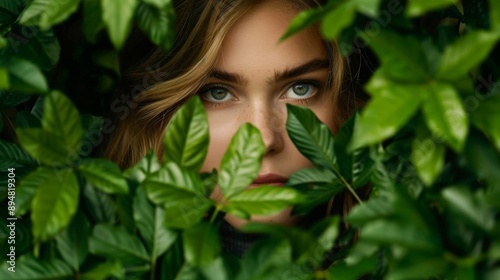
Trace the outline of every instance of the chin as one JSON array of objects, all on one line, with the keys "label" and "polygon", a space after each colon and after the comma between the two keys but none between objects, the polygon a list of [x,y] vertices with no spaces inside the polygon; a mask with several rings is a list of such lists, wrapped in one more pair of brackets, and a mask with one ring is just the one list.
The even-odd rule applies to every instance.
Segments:
[{"label": "chin", "polygon": [[267,216],[257,216],[255,215],[251,216],[249,220],[247,220],[228,214],[225,215],[224,219],[232,226],[239,229],[249,222],[255,222],[275,224],[289,226],[295,224],[299,220],[298,216],[291,216],[292,208],[293,207],[289,207],[284,210],[276,214]]}]

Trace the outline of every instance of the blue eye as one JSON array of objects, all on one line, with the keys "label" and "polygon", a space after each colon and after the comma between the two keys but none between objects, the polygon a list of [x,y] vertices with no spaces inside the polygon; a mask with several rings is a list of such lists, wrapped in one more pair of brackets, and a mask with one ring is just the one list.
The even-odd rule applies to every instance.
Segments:
[{"label": "blue eye", "polygon": [[285,94],[286,98],[295,99],[304,99],[308,98],[312,96],[316,93],[317,89],[317,87],[311,83],[305,82],[299,82],[294,84],[287,90]]},{"label": "blue eye", "polygon": [[231,100],[234,98],[230,92],[225,88],[224,87],[216,86],[218,87],[214,87],[210,88],[203,92],[201,94],[202,99],[209,101],[209,102],[220,103]]}]

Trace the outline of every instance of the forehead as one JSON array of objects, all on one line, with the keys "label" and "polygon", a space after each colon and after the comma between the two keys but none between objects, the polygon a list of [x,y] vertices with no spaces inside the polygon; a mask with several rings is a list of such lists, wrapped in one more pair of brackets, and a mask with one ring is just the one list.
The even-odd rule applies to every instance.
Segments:
[{"label": "forehead", "polygon": [[298,10],[293,8],[284,1],[263,1],[262,3],[252,8],[232,26],[223,42],[215,67],[229,71],[258,70],[278,70],[299,65],[314,59],[326,59],[326,51],[317,30],[311,28],[304,30],[280,43],[279,38],[284,34],[294,17],[298,14]]}]

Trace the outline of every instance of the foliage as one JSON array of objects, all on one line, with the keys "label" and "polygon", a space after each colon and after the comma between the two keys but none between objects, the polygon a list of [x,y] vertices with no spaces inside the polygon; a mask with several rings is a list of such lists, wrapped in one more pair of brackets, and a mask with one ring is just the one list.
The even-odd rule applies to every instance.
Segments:
[{"label": "foliage", "polygon": [[[104,118],[81,113],[67,94],[74,89],[74,85],[65,85],[57,74],[71,69],[60,70],[60,27],[79,17],[81,36],[87,39],[87,49],[105,41],[108,47],[94,58],[102,72],[102,91],[110,93],[109,78],[117,75],[117,50],[121,50],[134,23],[155,44],[167,50],[172,42],[175,17],[170,0],[116,0],[20,1],[0,0],[0,106],[3,115],[0,126],[8,141],[0,139],[1,221],[16,217],[15,244],[8,243],[11,228],[2,226],[0,236],[2,261],[0,279],[277,279],[356,279],[362,276],[387,279],[497,279],[500,275],[500,113],[499,65],[496,60],[500,33],[500,4],[495,0],[439,1],[350,0],[332,1],[320,8],[302,12],[293,22],[283,39],[303,28],[318,23],[325,38],[337,40],[344,55],[370,47],[381,62],[364,88],[372,98],[359,114],[354,114],[335,135],[308,109],[288,105],[287,131],[294,144],[316,166],[295,172],[283,188],[264,187],[245,189],[257,176],[265,150],[259,131],[249,124],[243,125],[232,139],[218,171],[200,173],[209,140],[207,118],[199,98],[192,98],[175,114],[164,137],[165,160],[161,163],[151,151],[134,166],[122,172],[112,161],[88,156],[106,127]],[[250,223],[242,230],[265,235],[238,261],[222,252],[217,231],[223,212],[245,218],[275,213],[291,205],[297,214],[306,214],[344,189],[353,194],[359,202],[346,217],[326,217],[308,230]],[[8,270],[10,245],[15,246],[15,273]],[[212,201],[210,194],[217,184],[224,194],[221,202]],[[371,193],[365,201],[357,190],[370,185]],[[339,236],[339,226],[347,221],[353,229]],[[358,241],[352,242],[353,230],[359,231]],[[14,127],[16,137],[7,137]]]}]

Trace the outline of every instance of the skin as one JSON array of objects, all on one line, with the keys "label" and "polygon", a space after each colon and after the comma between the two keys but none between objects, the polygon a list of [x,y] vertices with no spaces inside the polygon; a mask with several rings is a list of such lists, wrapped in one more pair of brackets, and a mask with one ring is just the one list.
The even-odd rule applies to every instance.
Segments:
[{"label": "skin", "polygon": [[[307,29],[280,43],[279,39],[297,14],[295,9],[288,8],[279,1],[265,1],[248,12],[232,27],[224,41],[212,74],[200,94],[207,112],[210,129],[210,141],[208,155],[201,171],[210,171],[214,168],[218,168],[221,160],[233,135],[241,125],[248,122],[257,127],[261,132],[266,149],[259,174],[273,173],[288,177],[297,170],[312,166],[311,162],[301,155],[288,136],[285,126],[286,120],[286,103],[308,107],[333,131],[337,131],[333,120],[334,108],[333,95],[326,86],[330,70],[325,66],[326,52],[319,35],[315,29]],[[255,221],[285,224],[294,224],[298,217],[290,216],[290,208],[272,216],[252,216],[251,220]],[[309,65],[303,72],[276,80],[276,77],[311,61],[316,62],[313,66]],[[231,225],[240,228],[246,221],[227,214],[225,218]],[[222,195],[217,187],[211,197],[220,202]]]}]

